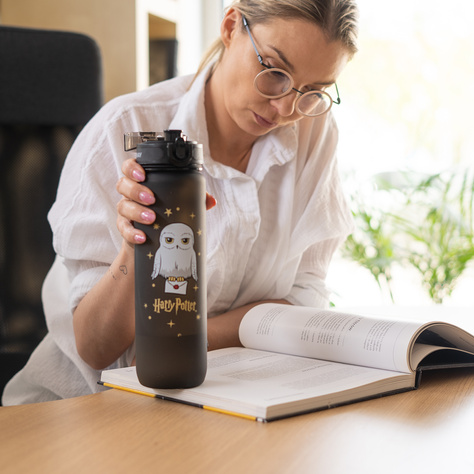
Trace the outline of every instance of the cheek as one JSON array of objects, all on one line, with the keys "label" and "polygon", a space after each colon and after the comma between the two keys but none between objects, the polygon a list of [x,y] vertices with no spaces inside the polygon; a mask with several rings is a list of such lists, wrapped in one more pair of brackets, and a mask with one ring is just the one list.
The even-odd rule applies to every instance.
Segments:
[{"label": "cheek", "polygon": [[255,90],[253,84],[258,68],[252,62],[248,60],[249,55],[245,52],[233,50],[222,59],[222,65],[225,72],[224,81],[224,86],[229,90],[231,94],[243,93],[247,95],[247,96]]},{"label": "cheek", "polygon": [[247,73],[242,72],[235,74],[231,80],[232,82],[232,87],[229,88],[229,92],[231,96],[235,99],[239,99],[244,102],[247,100],[252,100],[253,93],[255,92],[253,85],[253,77]]},{"label": "cheek", "polygon": [[225,90],[225,106],[229,115],[233,117],[235,121],[250,109],[252,110],[258,108],[258,104],[262,98],[255,93],[254,92],[252,84],[248,85],[248,81],[245,81],[241,75],[239,80],[236,76]]}]

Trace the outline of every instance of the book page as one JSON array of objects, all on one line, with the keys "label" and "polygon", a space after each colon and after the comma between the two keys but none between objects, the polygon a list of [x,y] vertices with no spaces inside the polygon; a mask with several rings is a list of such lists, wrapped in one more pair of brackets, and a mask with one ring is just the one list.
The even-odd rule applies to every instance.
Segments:
[{"label": "book page", "polygon": [[403,372],[411,372],[408,355],[409,343],[423,324],[416,322],[380,319],[313,308],[274,304],[263,304],[255,307],[246,314],[240,325],[239,334],[241,342],[245,347],[300,356]]},{"label": "book page", "polygon": [[[208,364],[208,375],[203,385],[193,390],[205,391],[212,386],[213,395],[217,395],[221,398],[239,398],[250,403],[258,403],[267,405],[318,396],[330,396],[330,400],[337,400],[337,393],[386,381],[398,375],[393,372],[360,366],[342,364],[328,361],[297,357],[243,348],[227,348],[209,353]],[[390,390],[408,386],[411,378],[407,378],[396,388],[387,383],[386,389]],[[365,395],[369,393],[362,390]]]},{"label": "book page", "polygon": [[200,386],[186,389],[154,389],[142,386],[137,379],[135,367],[107,370],[102,372],[101,381],[119,387],[152,394],[169,399],[265,418],[269,416],[286,415],[321,408],[326,408],[380,394],[400,391],[414,386],[414,375],[360,366],[340,364],[339,363],[234,347],[208,352],[208,372],[205,380]]}]

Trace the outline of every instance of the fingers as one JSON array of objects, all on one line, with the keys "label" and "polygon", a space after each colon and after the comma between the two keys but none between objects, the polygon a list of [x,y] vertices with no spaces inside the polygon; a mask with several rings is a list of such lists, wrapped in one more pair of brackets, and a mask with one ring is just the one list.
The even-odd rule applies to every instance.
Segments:
[{"label": "fingers", "polygon": [[141,182],[145,180],[145,172],[143,168],[138,164],[135,158],[128,158],[122,165],[122,171],[124,175],[138,182]]},{"label": "fingers", "polygon": [[[154,204],[156,200],[152,191],[144,185],[139,183],[145,180],[145,173],[142,167],[138,164],[134,158],[125,161],[122,166],[123,177],[118,180],[116,187],[117,191],[123,196],[117,205],[117,227],[124,239],[131,244],[139,244],[146,241],[146,236],[144,232],[134,227],[132,222],[148,225],[152,224],[156,218],[154,211],[147,206]],[[216,204],[216,199],[208,193],[206,193],[206,210],[212,209]]]},{"label": "fingers", "polygon": [[145,179],[145,174],[143,168],[137,163],[135,159],[127,159],[122,166],[122,171],[124,175],[118,182],[116,186],[117,191],[124,197],[117,203],[117,227],[124,239],[131,244],[139,244],[145,242],[146,238],[145,234],[133,226],[132,222],[135,222],[148,225],[153,223],[156,218],[155,212],[147,206],[155,203],[155,198],[153,193],[145,186],[139,183]]},{"label": "fingers", "polygon": [[155,203],[155,198],[153,192],[149,190],[146,186],[140,184],[133,180],[125,176],[120,178],[116,186],[117,191],[125,198],[136,202],[146,206],[151,205]]},{"label": "fingers", "polygon": [[211,195],[208,193],[206,193],[206,210],[209,210],[216,206],[217,202],[215,198]]},{"label": "fingers", "polygon": [[146,239],[145,233],[133,226],[132,222],[148,225],[152,224],[156,220],[156,215],[152,210],[126,198],[122,198],[117,205],[117,227],[124,239],[130,243],[143,243]]},{"label": "fingers", "polygon": [[130,221],[119,214],[118,213],[117,220],[117,227],[123,238],[128,244],[140,244],[146,242],[146,235],[141,231],[135,229]]},{"label": "fingers", "polygon": [[142,167],[137,163],[135,159],[127,159],[122,166],[122,171],[125,175],[117,182],[117,191],[126,198],[145,205],[155,204],[155,198],[153,193],[145,186],[138,183],[142,182],[145,178],[145,173]]}]

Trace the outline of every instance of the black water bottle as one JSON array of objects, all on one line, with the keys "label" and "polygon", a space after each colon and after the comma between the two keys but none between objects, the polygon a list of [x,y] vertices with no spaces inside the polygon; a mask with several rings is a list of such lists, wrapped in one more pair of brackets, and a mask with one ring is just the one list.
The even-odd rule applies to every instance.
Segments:
[{"label": "black water bottle", "polygon": [[156,201],[152,208],[156,214],[156,221],[150,225],[134,224],[147,235],[145,244],[135,245],[135,278],[136,362],[137,374],[141,384],[155,388],[187,388],[199,385],[204,381],[207,368],[207,336],[205,226],[205,207],[206,193],[205,180],[201,172],[203,160],[202,145],[187,139],[180,130],[164,130],[164,136],[159,136],[152,132],[134,132],[125,135],[125,150],[137,148],[137,162],[144,168],[146,175],[145,185],[155,194]]}]

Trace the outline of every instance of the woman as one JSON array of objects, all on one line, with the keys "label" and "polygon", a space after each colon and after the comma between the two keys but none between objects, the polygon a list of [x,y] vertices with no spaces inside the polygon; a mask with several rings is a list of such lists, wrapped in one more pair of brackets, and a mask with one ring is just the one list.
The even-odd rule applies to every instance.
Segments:
[{"label": "woman", "polygon": [[26,367],[11,380],[4,393],[3,404],[16,404],[70,397],[99,391],[97,383],[100,369],[130,365],[134,360],[134,278],[133,247],[145,241],[143,233],[133,227],[132,221],[152,224],[156,215],[146,206],[154,202],[153,194],[143,185],[144,170],[123,152],[122,135],[127,131],[177,129],[204,145],[204,172],[209,193],[207,205],[214,208],[207,213],[208,340],[210,349],[240,344],[237,331],[241,319],[251,306],[269,301],[324,307],[329,303],[324,281],[332,254],[351,229],[351,218],[342,195],[335,159],[337,131],[330,109],[337,93],[336,79],[356,50],[356,8],[353,0],[244,0],[233,2],[222,21],[220,40],[195,77],[180,77],[111,101],[90,122],[75,143],[66,161],[54,206],[49,215],[57,258],[44,284],[43,297],[49,333],[36,350]]}]

